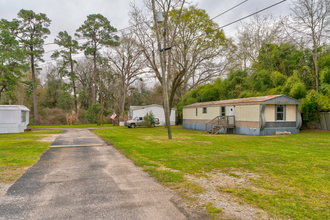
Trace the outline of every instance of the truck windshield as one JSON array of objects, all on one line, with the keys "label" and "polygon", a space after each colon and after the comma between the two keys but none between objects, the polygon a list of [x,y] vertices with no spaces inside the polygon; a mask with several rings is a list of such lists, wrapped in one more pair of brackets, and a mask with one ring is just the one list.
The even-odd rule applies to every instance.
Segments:
[{"label": "truck windshield", "polygon": [[136,117],[132,120],[138,121],[139,117]]}]

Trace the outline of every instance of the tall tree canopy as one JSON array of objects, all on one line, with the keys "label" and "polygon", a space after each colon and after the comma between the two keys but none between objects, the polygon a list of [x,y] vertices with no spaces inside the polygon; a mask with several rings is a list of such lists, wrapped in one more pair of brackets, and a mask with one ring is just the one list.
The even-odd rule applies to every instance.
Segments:
[{"label": "tall tree canopy", "polygon": [[300,44],[304,43],[311,47],[309,50],[313,58],[314,65],[315,83],[315,87],[316,91],[319,91],[319,69],[317,60],[318,58],[318,52],[323,43],[328,36],[326,36],[327,29],[330,29],[330,4],[329,0],[294,0],[292,8],[291,6],[292,16],[287,20],[287,25],[292,33],[289,33],[296,44]]},{"label": "tall tree canopy", "polygon": [[76,115],[78,111],[77,102],[75,79],[77,78],[74,72],[74,66],[77,62],[71,57],[75,54],[78,54],[78,50],[80,49],[79,45],[77,41],[72,39],[72,37],[65,31],[63,32],[59,32],[58,36],[57,37],[54,41],[54,43],[58,44],[60,46],[64,47],[64,50],[56,51],[54,52],[52,56],[54,58],[58,58],[60,55],[63,60],[62,64],[62,68],[60,70],[62,76],[68,76],[70,79],[72,83],[73,94],[74,96],[75,109]]},{"label": "tall tree canopy", "polygon": [[20,47],[18,42],[16,38],[13,34],[13,30],[17,30],[18,23],[14,21],[13,22],[9,22],[5,20],[1,20],[0,25],[0,100],[1,98],[1,94],[5,91],[9,92],[15,89],[16,84],[22,75],[22,72],[27,70],[28,64],[27,66],[26,59],[27,55],[25,50]]},{"label": "tall tree canopy", "polygon": [[172,72],[174,73],[171,80],[170,91],[170,106],[173,106],[173,102],[175,94],[178,88],[183,84],[183,93],[184,93],[197,86],[208,82],[221,75],[226,69],[227,62],[223,61],[222,57],[226,51],[225,49],[228,41],[225,36],[223,30],[217,30],[219,26],[211,20],[205,10],[196,8],[195,6],[191,6],[182,10],[181,17],[179,10],[173,9],[169,15],[169,31],[173,31],[177,21],[179,18],[177,33],[173,41],[175,46],[171,50],[171,61],[172,67],[170,66],[167,68],[173,68]]},{"label": "tall tree canopy", "polygon": [[32,76],[33,86],[33,99],[34,119],[34,123],[38,124],[37,107],[36,81],[35,66],[36,61],[44,61],[42,58],[44,51],[43,47],[44,41],[50,33],[50,31],[48,28],[51,22],[51,21],[45,14],[41,13],[37,14],[31,10],[26,10],[22,9],[18,14],[18,21],[19,25],[18,29],[17,36],[20,42],[27,51],[30,58],[30,64]]},{"label": "tall tree canopy", "polygon": [[83,24],[76,30],[76,35],[77,37],[86,39],[88,41],[82,46],[85,51],[85,55],[92,55],[93,57],[94,70],[93,79],[94,87],[93,85],[92,104],[96,104],[96,90],[97,60],[96,60],[99,49],[103,46],[115,46],[119,45],[118,41],[119,37],[116,35],[112,35],[113,32],[116,32],[116,28],[112,26],[107,18],[100,14],[92,14],[87,16],[87,20],[85,20]]}]

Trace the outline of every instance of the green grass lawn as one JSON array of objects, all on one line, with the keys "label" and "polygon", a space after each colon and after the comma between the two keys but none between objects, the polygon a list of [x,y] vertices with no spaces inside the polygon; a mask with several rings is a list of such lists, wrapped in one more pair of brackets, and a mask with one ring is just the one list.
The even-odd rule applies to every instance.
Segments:
[{"label": "green grass lawn", "polygon": [[[270,136],[221,135],[208,135],[203,132],[183,129],[177,126],[172,128],[173,140],[167,140],[167,130],[161,127],[129,129],[125,127],[120,127],[113,129],[101,129],[92,131],[112,144],[123,154],[134,161],[136,165],[144,167],[147,172],[164,184],[185,182],[183,174],[198,176],[204,173],[219,171],[240,178],[239,175],[230,172],[235,171],[254,173],[261,178],[250,179],[254,187],[239,187],[220,189],[239,198],[244,202],[256,205],[271,214],[285,218],[304,219],[330,219],[330,132],[304,132],[299,134]],[[172,172],[168,170],[158,170],[159,165],[168,168],[181,172]]]},{"label": "green grass lawn", "polygon": [[61,133],[63,131],[35,131],[31,132],[10,134],[0,134],[0,183],[12,183],[20,177],[24,173],[27,168],[31,166],[37,162],[41,154],[47,150],[51,143],[49,142],[41,142],[37,141],[48,135]]},{"label": "green grass lawn", "polygon": [[[100,128],[103,126],[97,126],[97,124],[78,124],[76,125],[50,125],[34,126],[28,126],[28,128],[93,128],[97,127]],[[104,127],[111,127],[114,125],[110,124],[104,124],[103,128]]]}]

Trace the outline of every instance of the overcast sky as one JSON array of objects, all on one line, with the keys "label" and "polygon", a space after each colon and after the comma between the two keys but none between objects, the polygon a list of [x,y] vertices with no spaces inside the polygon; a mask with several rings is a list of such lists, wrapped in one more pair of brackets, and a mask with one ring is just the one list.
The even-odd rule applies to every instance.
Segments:
[{"label": "overcast sky", "polygon": [[[121,29],[129,26],[128,12],[130,9],[129,4],[131,0],[61,0],[0,0],[0,18],[9,19],[17,18],[17,14],[21,9],[32,10],[36,13],[45,13],[48,18],[52,20],[50,28],[51,34],[45,41],[47,43],[52,43],[58,32],[66,30],[69,34],[73,35],[75,31],[86,19],[86,15],[100,13],[109,19],[111,25],[118,29]],[[214,20],[216,22],[221,26],[278,2],[281,0],[248,0],[246,3],[224,15]],[[210,17],[213,17],[243,1],[244,0],[187,0],[194,4],[198,4],[198,7],[206,10]],[[274,7],[267,11],[260,13],[262,14],[271,13],[279,15],[285,15],[289,14],[289,5],[291,4],[291,0],[287,1]],[[233,34],[235,25],[224,29],[226,34]],[[54,46],[45,46],[45,52],[54,49]],[[142,6],[143,4],[143,0],[135,0],[135,4]],[[49,56],[45,56],[45,60],[49,61]]]}]

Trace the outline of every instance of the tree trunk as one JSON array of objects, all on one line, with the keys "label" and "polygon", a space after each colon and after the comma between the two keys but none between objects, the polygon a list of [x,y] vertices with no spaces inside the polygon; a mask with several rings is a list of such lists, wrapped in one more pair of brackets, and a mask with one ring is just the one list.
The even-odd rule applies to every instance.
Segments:
[{"label": "tree trunk", "polygon": [[314,51],[313,58],[315,69],[316,85],[316,91],[319,92],[319,78],[318,74],[319,76],[318,71],[317,56],[317,48],[315,48]]},{"label": "tree trunk", "polygon": [[[34,116],[34,123],[37,124],[38,124],[37,107],[37,103],[36,90],[36,86],[35,71],[34,60],[34,56],[32,53],[31,57],[31,70],[32,74],[33,88],[33,100]],[[30,47],[31,51],[32,52],[33,52],[33,47]]]},{"label": "tree trunk", "polygon": [[5,85],[1,88],[0,93],[0,101],[1,99],[1,95],[3,91],[6,87],[6,85]]},{"label": "tree trunk", "polygon": [[92,93],[93,93],[92,96],[92,104],[96,104],[96,52],[94,52],[93,55],[94,66],[93,79],[93,84],[94,82]]},{"label": "tree trunk", "polygon": [[75,113],[78,114],[77,105],[76,89],[74,76],[73,71],[73,64],[71,59],[71,76],[73,89],[74,97]]},{"label": "tree trunk", "polygon": [[121,117],[123,121],[124,118],[124,109],[126,97],[126,89],[124,84],[122,90],[122,94],[121,109]]}]

